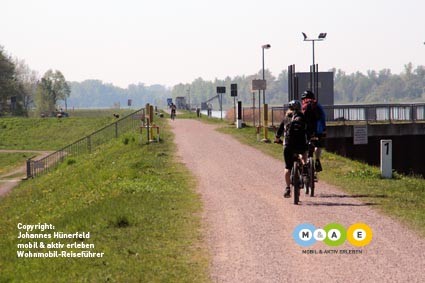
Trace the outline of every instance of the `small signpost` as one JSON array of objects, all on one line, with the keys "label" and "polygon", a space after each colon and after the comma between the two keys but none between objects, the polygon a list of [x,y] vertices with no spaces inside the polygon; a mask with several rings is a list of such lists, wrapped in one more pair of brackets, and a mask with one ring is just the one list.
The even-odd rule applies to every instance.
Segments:
[{"label": "small signpost", "polygon": [[218,86],[216,89],[220,99],[219,98],[220,104],[221,119],[221,121],[223,117],[222,116],[222,94],[226,93],[226,87],[222,86]]},{"label": "small signpost", "polygon": [[388,179],[392,178],[392,140],[381,140],[380,143],[381,154],[380,155],[380,162],[381,176]]},{"label": "small signpost", "polygon": [[[267,87],[267,81],[265,80],[252,80],[252,91],[257,90],[258,90],[259,102],[259,127],[261,127],[261,118],[260,101],[261,99],[260,94],[261,90],[265,91]],[[264,105],[263,113],[264,115],[263,119],[264,123],[264,138],[261,140],[264,142],[271,142],[268,138],[268,105],[263,100]],[[265,97],[262,99],[265,100]]]},{"label": "small signpost", "polygon": [[242,129],[242,101],[238,101],[237,114],[236,128],[240,129],[241,127]]},{"label": "small signpost", "polygon": [[235,98],[234,99],[234,112],[235,120],[235,124],[237,123],[236,106],[237,89],[237,84],[231,84],[231,97]]}]

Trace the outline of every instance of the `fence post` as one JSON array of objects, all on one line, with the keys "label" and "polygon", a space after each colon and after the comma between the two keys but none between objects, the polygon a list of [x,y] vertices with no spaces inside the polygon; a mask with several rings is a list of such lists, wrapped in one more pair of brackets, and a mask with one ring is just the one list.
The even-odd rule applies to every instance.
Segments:
[{"label": "fence post", "polygon": [[26,160],[26,167],[27,179],[28,179],[32,177],[31,170],[31,158],[30,158]]},{"label": "fence post", "polygon": [[115,122],[115,138],[118,138],[118,122]]}]

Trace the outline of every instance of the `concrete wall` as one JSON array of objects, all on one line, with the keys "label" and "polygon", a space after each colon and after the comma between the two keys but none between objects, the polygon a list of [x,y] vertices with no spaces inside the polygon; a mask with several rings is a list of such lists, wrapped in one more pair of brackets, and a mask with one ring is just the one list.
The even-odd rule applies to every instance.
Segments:
[{"label": "concrete wall", "polygon": [[369,136],[367,145],[353,145],[353,137],[341,137],[327,138],[326,143],[326,148],[327,150],[349,158],[362,161],[372,165],[380,166],[380,139],[391,139],[393,146],[393,168],[398,172],[407,174],[411,173],[420,174],[425,178],[425,134],[421,135],[396,135],[374,136]]}]

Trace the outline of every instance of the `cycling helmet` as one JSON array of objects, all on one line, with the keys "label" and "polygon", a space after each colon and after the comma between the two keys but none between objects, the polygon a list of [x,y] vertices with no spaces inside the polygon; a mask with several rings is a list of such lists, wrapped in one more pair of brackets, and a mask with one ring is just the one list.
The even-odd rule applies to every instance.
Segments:
[{"label": "cycling helmet", "polygon": [[309,90],[307,90],[303,92],[301,96],[301,99],[307,99],[305,98],[315,99],[315,97],[314,93]]},{"label": "cycling helmet", "polygon": [[289,109],[291,110],[300,111],[301,109],[301,102],[298,100],[293,100],[289,102]]}]

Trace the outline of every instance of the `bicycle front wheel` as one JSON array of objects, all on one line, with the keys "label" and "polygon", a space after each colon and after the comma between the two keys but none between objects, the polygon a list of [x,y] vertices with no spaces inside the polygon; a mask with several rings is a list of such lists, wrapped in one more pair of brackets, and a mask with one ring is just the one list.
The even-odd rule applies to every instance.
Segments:
[{"label": "bicycle front wheel", "polygon": [[314,162],[313,158],[309,158],[310,163],[309,170],[310,188],[310,197],[314,197],[315,189],[315,179],[314,181],[315,171]]},{"label": "bicycle front wheel", "polygon": [[299,203],[299,199],[301,182],[300,180],[301,176],[300,171],[300,167],[299,163],[295,161],[293,167],[293,186],[294,200],[294,204],[298,205],[297,204]]}]

